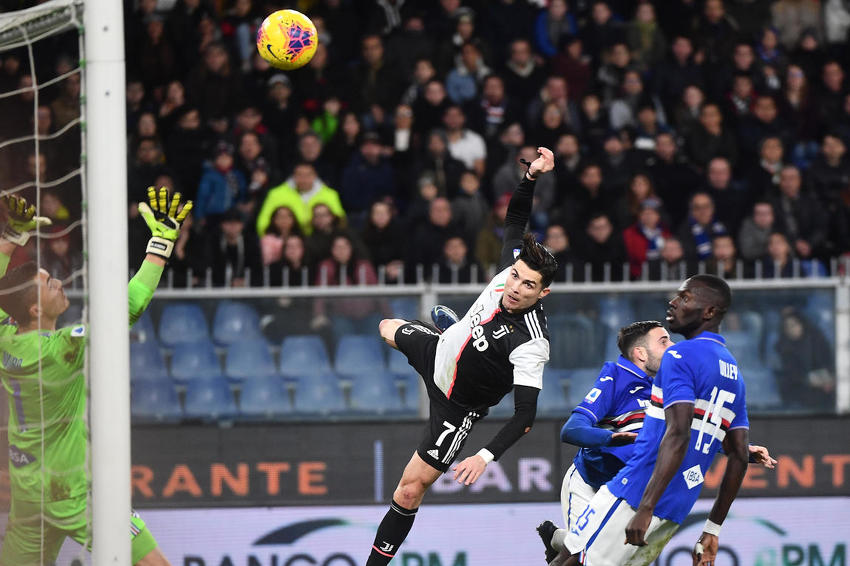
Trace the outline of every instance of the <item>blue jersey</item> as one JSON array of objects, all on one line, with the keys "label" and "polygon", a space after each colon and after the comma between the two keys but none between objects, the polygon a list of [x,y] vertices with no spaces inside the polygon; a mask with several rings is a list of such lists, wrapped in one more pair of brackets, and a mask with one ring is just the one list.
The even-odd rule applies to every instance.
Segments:
[{"label": "blue jersey", "polygon": [[627,501],[633,508],[637,508],[655,466],[658,449],[665,431],[665,409],[673,404],[685,402],[694,404],[694,413],[691,425],[691,438],[683,461],[656,505],[653,515],[679,523],[685,519],[699,495],[704,477],[722,443],[728,430],[749,427],[745,399],[745,388],[735,359],[726,347],[724,338],[717,334],[704,332],[695,338],[678,343],[666,351],[652,388],[651,405],[647,408],[645,423],[634,445],[634,454],[619,473],[607,485],[612,494]]},{"label": "blue jersey", "polygon": [[[594,385],[583,401],[573,411],[587,415],[596,426],[614,432],[635,432],[640,430],[644,421],[644,412],[649,403],[652,381],[644,372],[623,356],[619,356],[617,362],[605,362]],[[633,444],[621,446],[592,448],[581,448],[574,459],[576,468],[583,480],[594,489],[597,489],[614,477],[632,455],[634,448]]]}]

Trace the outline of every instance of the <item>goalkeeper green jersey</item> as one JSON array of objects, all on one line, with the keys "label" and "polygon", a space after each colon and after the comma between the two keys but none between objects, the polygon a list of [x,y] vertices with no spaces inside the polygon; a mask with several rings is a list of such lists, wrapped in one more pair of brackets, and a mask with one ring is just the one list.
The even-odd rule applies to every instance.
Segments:
[{"label": "goalkeeper green jersey", "polygon": [[[9,471],[13,498],[23,501],[55,501],[84,496],[88,489],[87,456],[88,427],[86,422],[87,388],[84,371],[88,327],[79,325],[51,331],[43,330],[17,334],[17,325],[0,310],[0,376],[9,398]],[[163,270],[150,262],[143,262],[141,269],[130,281],[128,287],[130,325],[134,324],[149,303]],[[0,256],[0,269],[4,273],[7,262]]]}]

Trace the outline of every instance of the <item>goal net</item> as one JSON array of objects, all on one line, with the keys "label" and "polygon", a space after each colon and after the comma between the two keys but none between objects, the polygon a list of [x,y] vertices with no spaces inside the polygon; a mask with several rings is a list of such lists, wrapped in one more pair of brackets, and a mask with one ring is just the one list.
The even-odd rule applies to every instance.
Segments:
[{"label": "goal net", "polygon": [[[89,390],[85,350],[87,301],[85,206],[86,201],[83,8],[81,0],[52,0],[31,8],[0,15],[0,194],[20,197],[36,207],[36,215],[50,219],[51,224],[32,231],[28,243],[0,249],[0,265],[5,273],[25,272],[29,261],[51,277],[30,296],[17,294],[21,286],[3,289],[0,299],[0,372],[5,398],[1,404],[3,454],[0,472],[1,537],[0,564],[88,564],[91,560],[85,548],[91,544]],[[4,198],[2,216],[6,225],[14,219]],[[36,310],[17,307],[30,299],[35,300]]]}]

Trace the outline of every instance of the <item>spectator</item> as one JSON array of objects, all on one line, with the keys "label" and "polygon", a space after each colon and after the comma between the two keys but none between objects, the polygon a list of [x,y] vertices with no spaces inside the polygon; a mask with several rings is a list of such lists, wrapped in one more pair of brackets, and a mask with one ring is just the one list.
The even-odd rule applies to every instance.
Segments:
[{"label": "spectator", "polygon": [[744,185],[733,178],[731,165],[728,160],[722,157],[716,157],[709,162],[704,183],[701,190],[707,193],[715,204],[717,219],[726,226],[730,234],[737,234],[746,211],[752,207],[752,197]]},{"label": "spectator", "polygon": [[333,240],[337,235],[343,232],[343,219],[335,214],[329,206],[322,202],[316,202],[312,207],[312,213],[309,236],[306,241],[308,255],[311,259],[316,264],[330,257],[331,248]]},{"label": "spectator", "polygon": [[580,36],[571,36],[564,39],[561,44],[560,52],[551,59],[551,72],[556,75],[563,76],[567,81],[572,95],[575,100],[580,100],[586,91],[593,75],[593,70],[591,66],[591,59],[584,51],[584,45]]},{"label": "spectator", "polygon": [[596,93],[588,92],[582,99],[580,121],[581,119],[583,137],[592,154],[597,155],[601,150],[605,137],[610,130],[610,125],[608,113],[603,111],[600,98]]},{"label": "spectator", "polygon": [[436,197],[430,202],[428,219],[416,228],[409,242],[406,266],[410,276],[406,280],[417,280],[416,274],[420,265],[426,280],[432,277],[433,266],[438,263],[443,253],[443,247],[448,237],[458,232],[453,221],[451,207],[449,201],[443,197]]},{"label": "spectator", "polygon": [[203,56],[203,62],[190,73],[186,83],[187,94],[191,103],[199,108],[202,117],[208,119],[230,114],[237,106],[242,96],[239,80],[234,80],[235,74],[232,69],[227,51],[221,43],[213,42],[204,49]]},{"label": "spectator", "polygon": [[633,21],[628,25],[626,32],[627,41],[637,65],[644,71],[648,71],[661,61],[667,48],[666,39],[656,20],[655,9],[652,3],[648,1],[643,1],[638,3]]},{"label": "spectator", "polygon": [[449,106],[444,113],[443,122],[445,127],[448,150],[451,155],[463,163],[466,168],[474,170],[479,176],[483,176],[485,172],[486,156],[486,146],[482,137],[473,131],[465,128],[465,116],[460,106]]},{"label": "spectator", "polygon": [[451,103],[447,96],[445,88],[442,82],[437,79],[432,79],[425,84],[422,96],[416,99],[413,104],[413,110],[415,118],[414,128],[417,133],[422,136],[433,130],[441,127],[445,112]]},{"label": "spectator", "polygon": [[386,61],[382,37],[373,33],[365,36],[361,40],[361,60],[352,67],[349,80],[350,88],[348,92],[351,105],[354,109],[362,114],[369,112],[376,105],[386,112],[390,111],[399,99],[404,86],[400,72],[390,62]]},{"label": "spectator", "polygon": [[488,140],[494,140],[500,131],[519,118],[519,112],[512,100],[508,98],[505,92],[504,81],[499,75],[490,75],[483,80],[481,96],[473,103],[467,106],[468,123],[470,128],[484,136]]},{"label": "spectator", "polygon": [[[432,61],[428,58],[418,58],[413,65],[413,71],[410,84],[407,87],[401,97],[400,102],[412,106],[417,100],[421,100],[424,96],[425,85],[430,81],[435,79],[437,75]],[[407,68],[405,65],[401,68]]]},{"label": "spectator", "polygon": [[164,17],[159,14],[151,14],[144,19],[145,34],[141,41],[136,47],[137,51],[134,58],[130,61],[132,70],[136,71],[147,87],[151,89],[160,89],[173,78],[177,76],[178,68],[178,56],[170,36],[165,34],[165,24]]},{"label": "spectator", "polygon": [[626,229],[638,221],[638,217],[647,199],[655,199],[652,203],[658,205],[657,211],[661,216],[660,220],[666,225],[668,220],[651,180],[645,173],[640,172],[632,176],[626,194],[618,200],[614,217],[615,225],[622,230]]},{"label": "spectator", "polygon": [[697,272],[696,265],[685,258],[684,250],[680,241],[674,237],[670,237],[665,240],[659,257],[648,261],[648,270],[649,280],[656,281],[679,281],[683,280]]},{"label": "spectator", "polygon": [[788,148],[792,146],[791,134],[784,122],[779,116],[776,101],[772,96],[762,95],[756,97],[753,109],[752,115],[744,118],[739,125],[738,132],[742,154],[746,154],[751,157],[756,157],[761,143],[765,138],[772,137],[777,138],[783,147]]},{"label": "spectator", "polygon": [[573,187],[577,185],[582,156],[578,138],[573,132],[560,136],[555,147],[555,178],[557,187]]},{"label": "spectator", "polygon": [[825,277],[827,273],[825,267],[816,259],[806,259],[800,260],[796,258],[786,236],[780,232],[772,232],[769,237],[767,248],[767,252],[763,258],[763,278],[819,277]]},{"label": "spectator", "polygon": [[335,178],[341,174],[344,167],[359,149],[360,141],[362,133],[362,125],[359,118],[355,112],[351,111],[344,111],[339,121],[339,125],[334,135],[324,150],[329,162],[339,165]]},{"label": "spectator", "polygon": [[265,155],[265,150],[259,135],[254,132],[245,132],[239,138],[239,143],[237,151],[237,169],[242,172],[248,184],[248,202],[245,208],[246,213],[253,215],[260,206],[259,200],[265,196],[272,185],[280,180],[280,175],[270,164]]},{"label": "spectator", "polygon": [[633,168],[633,160],[628,148],[623,142],[623,138],[618,133],[611,131],[605,136],[601,160],[602,172],[608,187],[616,194],[622,194],[630,179]]},{"label": "spectator", "polygon": [[[521,163],[521,158],[530,163],[538,157],[537,147],[529,145],[525,145],[519,149],[518,155],[505,163],[497,170],[493,178],[493,188],[495,196],[511,193],[527,170],[527,166]],[[544,230],[548,222],[549,213],[556,200],[557,189],[555,185],[555,176],[543,176],[536,183],[530,223],[534,229]]]},{"label": "spectator", "polygon": [[294,169],[292,177],[282,184],[271,189],[268,193],[257,216],[256,227],[258,236],[262,237],[266,232],[272,219],[273,212],[283,205],[290,208],[294,214],[303,232],[308,235],[311,233],[312,219],[311,213],[317,204],[325,204],[333,215],[344,221],[346,215],[341,203],[339,194],[320,180],[316,174],[315,168],[310,163],[299,163]]},{"label": "spectator", "polygon": [[556,221],[565,225],[569,233],[576,234],[581,233],[586,225],[585,219],[597,214],[605,214],[607,221],[612,207],[611,199],[608,189],[603,184],[602,170],[598,164],[593,162],[586,162],[581,171],[578,186],[566,194],[560,205],[560,210],[555,215]]},{"label": "spectator", "polygon": [[555,282],[573,281],[577,276],[581,275],[580,270],[581,267],[575,254],[570,247],[570,239],[565,228],[559,224],[550,224],[546,229],[546,236],[542,243],[558,263],[558,269],[555,273]]},{"label": "spectator", "polygon": [[718,105],[713,103],[705,103],[700,112],[699,124],[687,139],[688,152],[692,161],[703,171],[711,158],[719,156],[727,158],[734,165],[737,159],[737,144],[731,131],[723,126],[723,116]]},{"label": "spectator", "polygon": [[455,198],[451,200],[453,218],[461,229],[461,234],[464,238],[467,246],[474,246],[478,234],[482,228],[489,211],[489,206],[480,189],[481,182],[477,175],[472,171],[467,170],[462,174],[460,184],[461,189]]},{"label": "spectator", "polygon": [[682,92],[681,98],[674,107],[674,117],[673,124],[679,135],[686,139],[690,137],[699,127],[701,110],[705,102],[705,95],[702,89],[695,85],[691,84],[686,86]]},{"label": "spectator", "polygon": [[557,54],[558,48],[568,37],[575,36],[578,30],[574,15],[570,11],[566,0],[551,0],[545,10],[540,12],[535,22],[535,42],[538,50],[546,59],[551,58]]},{"label": "spectator", "polygon": [[607,105],[622,92],[626,73],[632,71],[636,70],[631,61],[631,55],[628,47],[625,42],[619,41],[607,48],[607,62],[599,67],[596,78],[602,97],[603,102]]},{"label": "spectator", "polygon": [[738,260],[734,239],[729,235],[725,234],[716,236],[712,241],[712,254],[706,263],[706,272],[727,279],[741,279],[750,276],[749,271],[745,266],[743,262]]},{"label": "spectator", "polygon": [[[546,112],[552,105],[558,110],[560,119],[557,124],[548,126],[548,128],[559,127],[577,130],[580,124],[578,110],[575,104],[569,97],[569,91],[567,82],[563,77],[555,76],[550,76],[546,81],[538,96],[529,104],[527,120],[529,124],[546,126]],[[547,139],[541,139],[535,138],[539,144],[545,147],[554,147],[558,135],[554,135]]]},{"label": "spectator", "polygon": [[519,101],[532,100],[544,81],[544,71],[542,67],[538,66],[533,56],[531,45],[527,39],[521,38],[510,41],[510,54],[505,64],[505,68],[502,75],[505,80],[505,88],[510,98]]},{"label": "spectator", "polygon": [[478,283],[482,278],[483,273],[479,265],[468,256],[468,247],[463,237],[458,234],[448,236],[443,246],[443,255],[439,262],[436,277],[440,283],[462,284],[471,283]]},{"label": "spectator", "polygon": [[732,84],[731,91],[726,94],[727,101],[725,111],[728,118],[728,125],[734,127],[740,125],[746,117],[750,116],[756,99],[756,94],[753,77],[749,72],[739,71],[733,75],[731,82]]},{"label": "spectator", "polygon": [[[219,141],[212,152],[211,161],[204,164],[204,172],[201,178],[194,207],[192,211],[196,221],[201,227],[208,226],[214,227],[218,222],[221,215],[235,207],[242,207],[247,208],[249,204],[246,180],[242,173],[234,168],[234,147],[226,141]],[[247,213],[248,209],[242,212]]]},{"label": "spectator", "polygon": [[589,217],[583,237],[579,238],[576,247],[576,255],[585,265],[579,280],[586,280],[585,274],[589,271],[591,281],[602,281],[606,280],[619,281],[623,280],[623,264],[627,261],[627,257],[621,233],[615,230],[610,220],[606,214],[596,212]]},{"label": "spectator", "polygon": [[[274,286],[297,287],[310,285],[312,281],[311,263],[303,235],[292,233],[286,239],[283,246],[281,257],[278,261],[269,266],[269,285]],[[288,297],[287,308],[293,302],[309,303]],[[298,326],[297,321],[291,321],[293,327]],[[303,331],[303,327],[299,327],[295,333]],[[300,321],[306,320],[303,316]]]},{"label": "spectator", "polygon": [[703,84],[703,79],[700,67],[694,60],[694,50],[692,40],[684,35],[676,35],[673,39],[669,56],[666,61],[662,61],[655,65],[653,74],[654,80],[653,91],[659,96],[667,114],[672,116],[675,107],[682,97],[686,87],[691,86],[701,88]]},{"label": "spectator", "polygon": [[777,75],[784,74],[788,61],[783,48],[779,43],[778,32],[775,28],[769,26],[762,28],[758,44],[756,47],[756,54],[763,68],[770,67],[775,70]]},{"label": "spectator", "polygon": [[704,192],[696,192],[690,199],[688,218],[680,226],[677,235],[683,246],[688,259],[703,261],[709,258],[711,254],[711,242],[716,236],[728,234],[728,228],[715,217],[715,205],[710,195]]},{"label": "spectator", "polygon": [[428,134],[425,150],[414,169],[418,179],[427,176],[438,189],[438,194],[451,198],[458,194],[461,175],[465,169],[464,163],[455,158],[449,153],[447,141],[444,132],[435,129]]},{"label": "spectator", "polygon": [[490,270],[494,269],[498,264],[500,260],[503,241],[505,218],[511,195],[506,193],[497,198],[492,211],[488,216],[482,229],[477,236],[475,248],[475,256],[479,264]]},{"label": "spectator", "polygon": [[680,152],[673,134],[669,132],[661,132],[655,136],[655,148],[653,154],[648,157],[644,165],[659,197],[665,205],[665,209],[673,219],[680,219],[686,217],[691,188],[697,184],[697,175],[686,158]]},{"label": "spectator", "polygon": [[780,178],[780,172],[783,167],[783,157],[784,151],[781,141],[778,137],[770,136],[761,140],[759,147],[759,160],[749,173],[749,193],[756,198],[769,198],[777,192]]},{"label": "spectator", "polygon": [[51,104],[51,108],[55,121],[55,128],[59,130],[80,117],[80,73],[75,73],[68,76],[61,81],[61,90],[59,95]]},{"label": "spectator", "polygon": [[228,286],[232,287],[261,286],[263,282],[262,273],[262,261],[259,243],[256,234],[253,230],[247,229],[242,212],[234,207],[222,213],[217,229],[210,231],[207,246],[207,257],[212,270],[213,285],[217,287]]},{"label": "spectator", "polygon": [[770,234],[776,229],[773,206],[764,200],[754,203],[752,215],[743,221],[738,238],[741,255],[745,260],[753,260],[766,256]]},{"label": "spectator", "polygon": [[614,18],[609,2],[598,0],[592,3],[590,18],[583,30],[582,36],[587,52],[594,58],[594,63],[598,65],[603,51],[614,44],[623,40],[623,31],[621,23]]},{"label": "spectator", "polygon": [[834,352],[823,332],[792,307],[786,307],[782,312],[781,332],[775,348],[779,356],[780,364],[777,375],[777,380],[783,401],[788,407],[820,410],[831,412],[835,411],[835,377],[833,371]]},{"label": "spectator", "polygon": [[396,192],[394,173],[388,158],[384,157],[382,147],[379,136],[373,132],[368,132],[362,136],[359,153],[354,154],[343,172],[341,186],[340,195],[344,208],[354,224],[358,226],[362,224],[372,202],[385,197],[394,197]]},{"label": "spectator", "polygon": [[636,222],[624,230],[623,239],[630,266],[630,277],[637,280],[641,275],[644,264],[650,260],[655,260],[661,257],[661,251],[667,238],[673,236],[661,222],[661,201],[655,197],[648,197],[641,202]]},{"label": "spectator", "polygon": [[772,199],[777,229],[787,236],[796,255],[804,260],[814,257],[825,257],[828,251],[825,246],[827,242],[828,216],[821,206],[812,196],[801,191],[802,180],[800,171],[794,165],[784,166],[780,173],[779,191]]},{"label": "spectator", "polygon": [[[403,29],[391,35],[388,39],[386,49],[396,68],[404,70],[406,75],[407,69],[416,69],[421,62],[426,61],[431,68],[431,73],[424,80],[432,78],[435,74],[431,61],[435,53],[435,43],[434,38],[426,29],[423,18],[415,14],[411,14],[403,20]],[[413,100],[406,90],[401,100],[409,105]],[[421,81],[414,77],[414,84],[423,85],[425,80]]]},{"label": "spectator", "polygon": [[813,0],[779,0],[771,4],[772,25],[777,29],[779,42],[788,50],[793,48],[804,30],[809,29],[817,30],[818,35],[822,37],[822,23],[820,9],[820,2]]},{"label": "spectator", "polygon": [[[165,172],[164,159],[161,146],[155,138],[143,138],[138,141],[135,151],[135,158],[128,167],[128,200],[138,202],[146,198],[146,190],[148,186],[152,186],[156,177]],[[46,158],[40,154],[40,159],[44,160],[44,170],[40,178],[46,180],[47,166]],[[28,159],[35,160],[34,155],[29,155]],[[193,212],[197,218],[197,207]],[[34,171],[35,167],[27,167]]]},{"label": "spectator", "polygon": [[362,240],[374,265],[380,269],[383,265],[385,272],[384,280],[388,283],[397,283],[403,275],[404,267],[403,263],[406,255],[405,243],[406,239],[404,229],[395,215],[391,205],[385,201],[375,201],[371,207],[369,217],[364,228],[361,233]]},{"label": "spectator", "polygon": [[48,271],[52,277],[61,281],[65,287],[72,287],[76,288],[78,283],[77,278],[82,275],[84,267],[81,246],[72,244],[72,229],[62,224],[55,224],[49,228],[50,234],[42,239],[42,254],[40,258],[40,266]]},{"label": "spectator", "polygon": [[726,14],[722,0],[706,0],[702,15],[697,24],[695,32],[695,39],[698,44],[703,46],[706,63],[709,72],[715,71],[731,56],[733,48],[738,37],[737,23]]},{"label": "spectator", "polygon": [[846,149],[844,141],[834,134],[829,133],[824,136],[821,147],[821,153],[812,164],[808,174],[808,184],[810,193],[824,203],[831,200],[850,184],[850,162],[845,155]]},{"label": "spectator", "polygon": [[269,265],[277,262],[281,260],[283,255],[284,245],[288,237],[293,234],[301,235],[302,231],[294,212],[290,207],[283,205],[274,210],[268,227],[265,233],[260,239],[260,245],[263,265]]},{"label": "spectator", "polygon": [[309,129],[298,136],[296,162],[305,162],[311,164],[319,178],[324,182],[328,184],[334,184],[337,178],[336,173],[336,164],[332,163],[326,156],[324,150],[324,145],[319,135],[312,130]]},{"label": "spectator", "polygon": [[460,59],[448,75],[446,79],[446,88],[449,98],[456,104],[463,104],[477,97],[480,83],[491,73],[490,68],[484,63],[481,52],[477,44],[473,42],[467,42],[461,47]]},{"label": "spectator", "polygon": [[268,79],[263,109],[263,114],[270,132],[280,141],[281,147],[285,148],[291,146],[294,141],[294,130],[296,115],[296,110],[292,101],[292,83],[288,76],[282,73],[275,73]]},{"label": "spectator", "polygon": [[[202,129],[200,112],[197,108],[190,106],[184,106],[174,111],[178,116],[176,126],[167,139],[166,148],[166,159],[172,169],[178,185],[185,188],[184,194],[188,198],[195,198],[204,166],[204,162],[210,152],[210,142],[206,132]],[[144,186],[144,181],[139,180],[139,184]]]}]

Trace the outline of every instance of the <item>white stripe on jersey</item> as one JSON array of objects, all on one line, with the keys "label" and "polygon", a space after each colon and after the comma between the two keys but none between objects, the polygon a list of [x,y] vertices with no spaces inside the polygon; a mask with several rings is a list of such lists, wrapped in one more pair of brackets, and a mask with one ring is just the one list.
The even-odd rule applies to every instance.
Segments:
[{"label": "white stripe on jersey", "polygon": [[651,405],[646,408],[646,414],[645,412],[646,417],[655,418],[661,420],[665,420],[665,416],[664,411],[661,407],[653,406],[655,405]]},{"label": "white stripe on jersey", "polygon": [[[731,424],[735,417],[735,413],[726,406],[720,408],[719,414],[722,420]],[[702,399],[698,399],[695,404],[695,409],[699,409],[705,412],[709,412],[708,410],[710,406],[709,401]],[[717,412],[717,408],[715,406],[711,413]]]},{"label": "white stripe on jersey", "polygon": [[465,416],[461,426],[454,436],[452,443],[446,455],[442,460],[443,464],[450,462],[459,448],[463,441],[467,436],[472,426],[472,422],[471,417],[476,417],[479,415],[475,412],[471,412]]},{"label": "white stripe on jersey", "polygon": [[536,311],[531,311],[525,314],[524,318],[532,339],[542,338],[543,336],[537,317]]},{"label": "white stripe on jersey", "polygon": [[702,431],[702,432],[706,439],[713,436],[722,441],[724,440],[726,432],[722,428],[715,425],[709,421],[705,421],[702,417],[693,417],[691,425],[691,430]]},{"label": "white stripe on jersey", "polygon": [[657,385],[653,385],[651,389],[651,394],[653,397],[657,397],[659,401],[663,402],[663,393],[662,389],[658,386]]}]

